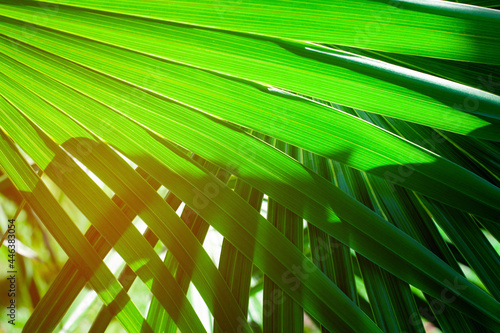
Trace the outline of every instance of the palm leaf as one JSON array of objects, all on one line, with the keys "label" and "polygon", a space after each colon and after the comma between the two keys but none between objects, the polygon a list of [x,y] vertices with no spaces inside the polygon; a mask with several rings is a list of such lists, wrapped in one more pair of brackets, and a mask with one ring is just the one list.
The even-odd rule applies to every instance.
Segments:
[{"label": "palm leaf", "polygon": [[[246,332],[301,332],[313,326],[324,331],[391,331],[423,332],[425,320],[445,331],[477,332],[500,329],[498,228],[500,205],[498,142],[500,99],[497,89],[500,14],[494,9],[439,1],[315,1],[311,3],[287,1],[81,1],[0,1],[0,165],[6,176],[2,180],[0,201],[7,206],[12,198],[23,198],[69,258],[34,310],[24,326],[25,331],[54,331],[88,284],[97,294],[103,306],[85,310],[92,319],[91,332],[113,331],[115,318],[125,331]],[[204,241],[211,226],[223,237],[219,260],[214,264]],[[125,268],[116,277],[104,259],[113,250],[124,260]],[[149,293],[147,303],[139,301],[133,287],[140,279]],[[192,293],[196,290],[214,322],[206,322]],[[54,196],[55,190],[72,202],[73,214]]]}]

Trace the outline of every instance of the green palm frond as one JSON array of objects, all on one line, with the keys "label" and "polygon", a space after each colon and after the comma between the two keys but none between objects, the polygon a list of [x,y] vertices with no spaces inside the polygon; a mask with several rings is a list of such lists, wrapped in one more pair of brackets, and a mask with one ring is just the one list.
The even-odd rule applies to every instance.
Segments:
[{"label": "green palm frond", "polygon": [[[0,200],[7,216],[26,205],[17,222],[17,239],[24,242],[23,229],[46,241],[26,241],[33,249],[52,253],[35,259],[18,252],[21,282],[30,281],[29,290],[21,286],[17,327],[2,322],[0,328],[39,332],[59,331],[202,332],[422,332],[434,329],[446,332],[492,332],[500,330],[499,248],[500,180],[500,15],[495,1],[474,2],[477,6],[435,0],[271,1],[174,1],[92,0],[0,1]],[[43,265],[58,268],[43,276],[31,271]],[[219,234],[219,251],[207,245]],[[34,230],[32,221],[42,221]]]}]

